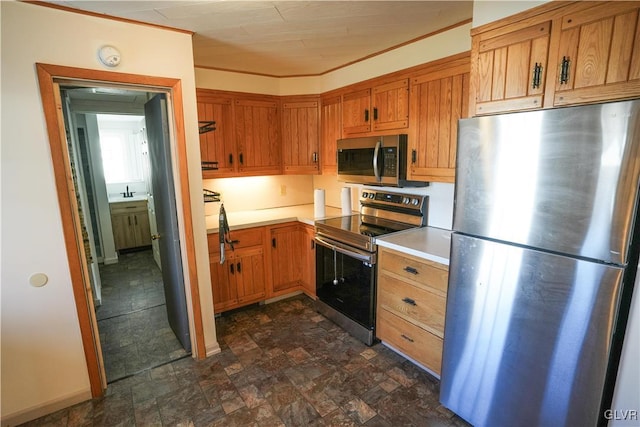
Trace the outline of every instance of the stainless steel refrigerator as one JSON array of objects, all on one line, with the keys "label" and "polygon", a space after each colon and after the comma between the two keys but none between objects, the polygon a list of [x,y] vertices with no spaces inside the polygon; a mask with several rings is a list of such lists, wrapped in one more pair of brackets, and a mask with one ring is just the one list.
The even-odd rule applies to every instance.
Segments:
[{"label": "stainless steel refrigerator", "polygon": [[459,122],[455,202],[440,395],[441,403],[475,426],[589,426],[603,423],[602,412],[610,403],[635,277],[640,243],[637,220],[640,161],[640,100],[466,119]]}]

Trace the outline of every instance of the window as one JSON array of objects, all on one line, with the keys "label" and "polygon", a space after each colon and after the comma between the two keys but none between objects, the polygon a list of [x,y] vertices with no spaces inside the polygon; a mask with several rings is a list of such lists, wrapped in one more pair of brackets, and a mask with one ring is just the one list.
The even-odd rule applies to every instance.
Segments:
[{"label": "window", "polygon": [[101,153],[105,180],[107,184],[117,183],[140,182],[144,180],[143,165],[143,150],[145,143],[144,116],[109,115],[97,114]]}]

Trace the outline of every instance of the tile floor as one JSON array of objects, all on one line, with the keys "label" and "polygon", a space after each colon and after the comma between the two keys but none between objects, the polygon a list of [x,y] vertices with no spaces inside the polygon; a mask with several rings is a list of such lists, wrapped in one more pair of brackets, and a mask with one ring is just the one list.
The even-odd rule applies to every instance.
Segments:
[{"label": "tile floor", "polygon": [[217,333],[222,352],[200,361],[185,358],[110,384],[105,397],[79,404],[26,424],[30,426],[178,426],[395,426],[468,426],[463,421],[438,403],[438,381],[400,356],[380,344],[368,347],[353,338],[337,326],[313,310],[312,300],[301,295],[268,305],[254,306],[228,313],[216,319]]},{"label": "tile floor", "polygon": [[153,259],[152,250],[139,251],[119,254],[119,263],[99,267],[102,285],[102,305],[96,308],[96,315],[105,365],[106,376],[109,383],[162,364],[188,356],[168,324],[162,278],[161,272]]}]

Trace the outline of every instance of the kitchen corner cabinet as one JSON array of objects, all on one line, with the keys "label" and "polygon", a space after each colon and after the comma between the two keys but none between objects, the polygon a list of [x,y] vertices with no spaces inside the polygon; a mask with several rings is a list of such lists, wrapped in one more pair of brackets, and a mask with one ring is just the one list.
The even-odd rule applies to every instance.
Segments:
[{"label": "kitchen corner cabinet", "polygon": [[[209,90],[196,90],[198,119],[200,126],[200,148],[203,178],[214,178],[222,176],[231,176],[237,173],[237,158],[232,104],[234,99],[230,96],[213,95]],[[206,130],[206,124],[215,121],[215,130]]]},{"label": "kitchen corner cabinet", "polygon": [[220,265],[220,257],[219,234],[208,234],[208,242],[212,291],[213,297],[214,311],[218,313],[260,301],[265,299],[266,293],[265,289],[266,269],[264,251],[264,229],[260,227],[232,231],[231,236],[234,241],[233,251],[228,243],[225,247],[225,263]]},{"label": "kitchen corner cabinet", "polygon": [[279,98],[263,96],[258,98],[235,99],[235,122],[238,159],[238,169],[241,174],[252,175],[269,175],[278,174],[282,172],[279,103]]},{"label": "kitchen corner cabinet", "polygon": [[639,20],[640,2],[579,2],[550,2],[538,7],[472,30],[471,84],[470,111],[477,115],[556,107],[635,98],[640,97],[640,25]]},{"label": "kitchen corner cabinet", "polygon": [[391,347],[402,353],[438,375],[441,369],[448,274],[447,266],[386,248],[379,248],[376,329],[378,338]]},{"label": "kitchen corner cabinet", "polygon": [[373,132],[408,129],[409,123],[409,85],[408,78],[397,80],[380,84],[370,88],[359,89],[342,94],[342,114],[343,136],[356,136]]},{"label": "kitchen corner cabinet", "polygon": [[436,64],[437,69],[429,70],[425,73],[411,78],[411,103],[410,160],[408,173],[411,180],[419,181],[454,182],[455,175],[458,119],[468,117],[469,79],[469,56],[465,53],[443,63]]},{"label": "kitchen corner cabinet", "polygon": [[127,249],[151,245],[151,239],[150,226],[146,200],[141,200],[137,201],[110,203],[110,209],[115,247],[116,250]]},{"label": "kitchen corner cabinet", "polygon": [[319,97],[283,97],[282,102],[282,144],[283,166],[284,174],[319,174],[320,155],[319,151],[320,137],[320,128]]}]

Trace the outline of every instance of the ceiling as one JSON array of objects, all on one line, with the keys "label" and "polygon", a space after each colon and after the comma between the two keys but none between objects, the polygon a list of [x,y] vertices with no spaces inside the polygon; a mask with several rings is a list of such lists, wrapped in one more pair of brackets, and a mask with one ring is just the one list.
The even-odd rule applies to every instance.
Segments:
[{"label": "ceiling", "polygon": [[231,1],[224,0],[206,1],[110,1],[73,0],[47,2],[61,6],[185,30],[193,31],[194,64],[199,67],[245,72],[278,77],[319,75],[414,40],[472,17],[472,1]]}]

